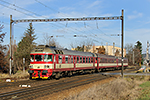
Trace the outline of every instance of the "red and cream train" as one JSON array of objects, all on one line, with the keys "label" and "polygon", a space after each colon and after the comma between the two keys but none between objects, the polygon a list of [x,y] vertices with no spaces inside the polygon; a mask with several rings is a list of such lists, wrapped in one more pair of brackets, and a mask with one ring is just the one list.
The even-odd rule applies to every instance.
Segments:
[{"label": "red and cream train", "polygon": [[[75,51],[63,49],[52,47],[50,47],[46,45],[40,45],[33,49],[30,55],[31,57],[31,61],[29,66],[30,70],[28,71],[30,74],[30,79],[35,79],[39,78],[44,79],[48,79],[54,76],[55,78],[59,78],[61,75],[66,74],[70,75],[74,72],[85,71],[96,71],[108,68],[112,68],[116,69],[121,68],[121,58],[120,58],[113,56],[99,54],[95,53],[85,52]],[[124,58],[123,64],[125,68],[126,67],[128,66],[128,59]]]}]

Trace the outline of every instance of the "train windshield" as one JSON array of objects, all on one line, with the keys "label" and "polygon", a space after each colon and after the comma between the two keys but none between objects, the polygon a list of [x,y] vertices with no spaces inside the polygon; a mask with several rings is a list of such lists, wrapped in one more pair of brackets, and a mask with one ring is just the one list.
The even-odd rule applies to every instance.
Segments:
[{"label": "train windshield", "polygon": [[35,61],[43,61],[43,55],[35,55]]},{"label": "train windshield", "polygon": [[47,62],[52,61],[52,55],[44,55],[44,62]]},{"label": "train windshield", "polygon": [[34,60],[34,55],[30,55],[30,61],[33,62]]}]

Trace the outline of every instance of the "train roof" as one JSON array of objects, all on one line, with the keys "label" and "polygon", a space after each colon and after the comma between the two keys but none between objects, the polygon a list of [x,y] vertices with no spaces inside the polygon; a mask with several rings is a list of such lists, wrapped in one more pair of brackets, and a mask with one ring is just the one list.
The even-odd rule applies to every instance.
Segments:
[{"label": "train roof", "polygon": [[30,52],[33,53],[38,53],[36,52],[41,53],[47,53],[60,54],[73,55],[77,55],[88,56],[92,56],[93,58],[94,54],[93,53],[87,52],[76,51],[64,49],[50,46],[44,45],[40,45],[36,47]]},{"label": "train roof", "polygon": [[[61,54],[72,55],[89,56],[94,57],[92,56],[97,57],[99,57],[102,58],[100,57],[105,58],[116,58],[121,59],[121,57],[111,56],[113,55],[107,55],[95,53],[87,52],[76,51],[64,49],[51,46],[45,45],[40,45],[36,47],[30,52],[33,53],[46,53]],[[124,59],[126,59],[125,57]]]}]

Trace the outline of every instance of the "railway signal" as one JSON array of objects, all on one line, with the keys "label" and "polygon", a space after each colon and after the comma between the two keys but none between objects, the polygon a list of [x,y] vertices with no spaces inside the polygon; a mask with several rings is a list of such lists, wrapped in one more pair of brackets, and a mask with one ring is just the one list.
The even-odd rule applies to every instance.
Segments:
[{"label": "railway signal", "polygon": [[[13,24],[28,22],[64,22],[67,21],[65,22],[74,21],[86,21],[97,20],[95,21],[100,20],[121,20],[122,22],[122,67],[121,74],[123,78],[123,38],[124,34],[123,36],[124,28],[123,30],[124,24],[123,23],[124,17],[124,13],[123,15],[124,11],[123,9],[122,11],[122,15],[120,16],[106,17],[90,17],[76,18],[62,18],[48,19],[26,19],[16,20],[12,20],[12,15],[10,15],[10,57],[12,57],[11,44],[11,40],[12,36],[11,38],[12,30],[12,24],[15,23]],[[11,74],[11,62],[12,62],[10,58],[10,76]]]}]

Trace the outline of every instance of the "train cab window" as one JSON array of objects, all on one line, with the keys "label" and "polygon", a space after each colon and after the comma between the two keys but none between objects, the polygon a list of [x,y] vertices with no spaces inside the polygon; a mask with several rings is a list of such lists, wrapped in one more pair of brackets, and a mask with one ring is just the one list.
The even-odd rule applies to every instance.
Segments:
[{"label": "train cab window", "polygon": [[30,55],[30,61],[33,62],[34,62],[34,55]]},{"label": "train cab window", "polygon": [[80,57],[80,63],[82,63],[82,57]]},{"label": "train cab window", "polygon": [[35,61],[43,61],[43,55],[35,55]]},{"label": "train cab window", "polygon": [[56,56],[54,54],[54,62],[56,62]]},{"label": "train cab window", "polygon": [[83,63],[85,63],[85,57],[83,57]]},{"label": "train cab window", "polygon": [[65,56],[65,63],[68,63],[68,56]]},{"label": "train cab window", "polygon": [[77,63],[79,63],[79,57],[77,57]]},{"label": "train cab window", "polygon": [[52,61],[52,55],[44,55],[44,62],[47,62]]},{"label": "train cab window", "polygon": [[59,63],[62,63],[62,56],[59,55]]}]

